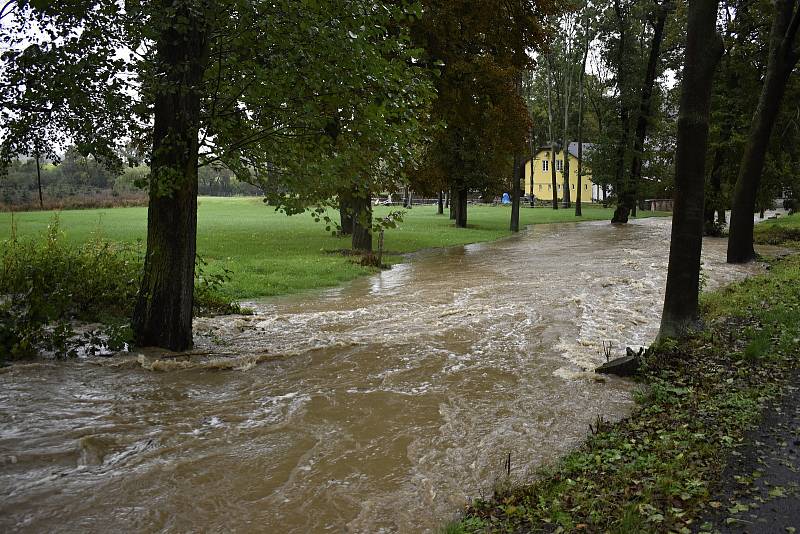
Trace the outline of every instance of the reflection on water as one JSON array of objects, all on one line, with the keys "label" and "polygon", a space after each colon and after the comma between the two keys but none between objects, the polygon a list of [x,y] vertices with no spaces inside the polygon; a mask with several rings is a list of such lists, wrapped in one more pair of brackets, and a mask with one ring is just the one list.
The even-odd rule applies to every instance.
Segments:
[{"label": "reflection on water", "polygon": [[[641,220],[620,228],[604,222],[554,226],[542,225],[506,241],[418,253],[409,263],[315,296],[274,299],[255,304],[257,315],[197,320],[197,348],[191,357],[148,353],[104,360],[19,365],[0,375],[0,529],[21,531],[198,530],[255,532],[384,531],[414,532],[435,529],[470,498],[488,494],[511,453],[513,475],[519,478],[578,443],[595,417],[618,418],[630,409],[632,385],[617,378],[599,382],[583,370],[602,363],[601,343],[610,341],[616,350],[651,342],[657,332],[667,259],[669,220]],[[705,242],[704,264],[711,286],[743,276],[759,267],[725,265],[723,240]]]}]

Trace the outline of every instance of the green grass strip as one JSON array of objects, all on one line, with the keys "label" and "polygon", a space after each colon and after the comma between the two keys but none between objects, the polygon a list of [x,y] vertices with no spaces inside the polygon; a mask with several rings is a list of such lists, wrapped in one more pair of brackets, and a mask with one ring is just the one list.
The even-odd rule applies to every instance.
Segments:
[{"label": "green grass strip", "polygon": [[[227,297],[245,299],[288,294],[334,286],[375,271],[330,251],[349,248],[349,238],[334,237],[308,214],[289,217],[264,204],[259,198],[200,197],[198,213],[198,252],[208,264],[208,274],[220,273],[224,267],[232,272],[232,280],[222,287]],[[384,259],[391,264],[402,260],[401,254],[423,249],[489,241],[509,236],[510,207],[506,206],[469,206],[467,229],[456,229],[447,215],[436,215],[436,206],[416,206],[407,211],[398,228],[387,230],[385,236],[385,250],[396,253]],[[59,211],[60,225],[68,242],[85,243],[95,235],[111,241],[131,243],[143,242],[146,236],[146,207]],[[521,208],[521,225],[610,219],[613,210],[585,203],[581,219],[574,216],[574,209]],[[18,234],[22,238],[44,234],[55,212],[14,213]],[[10,213],[0,213],[0,240],[10,236],[12,217]],[[377,207],[375,216],[385,216],[391,208]],[[653,212],[640,212],[640,216],[653,216]]]}]

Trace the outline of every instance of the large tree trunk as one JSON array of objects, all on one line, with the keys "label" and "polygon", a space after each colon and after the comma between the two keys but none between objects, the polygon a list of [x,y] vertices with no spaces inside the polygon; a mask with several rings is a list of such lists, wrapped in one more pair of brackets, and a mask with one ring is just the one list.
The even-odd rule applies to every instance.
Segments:
[{"label": "large tree trunk", "polygon": [[668,11],[666,5],[656,5],[657,12],[645,76],[640,95],[640,106],[635,133],[629,185],[625,191],[625,204],[635,217],[638,198],[638,189],[641,178],[642,160],[646,135],[651,107],[652,94],[656,76],[661,44],[663,39],[664,27]]},{"label": "large tree trunk", "polygon": [[674,205],[669,261],[664,306],[659,337],[678,337],[699,323],[698,307],[700,262],[702,245],[705,163],[708,133],[711,89],[715,69],[722,52],[722,42],[715,30],[718,0],[695,0],[689,4],[687,38],[677,133]]},{"label": "large tree trunk", "polygon": [[202,84],[208,56],[208,23],[204,6],[198,7],[196,2],[179,2],[177,6],[172,0],[163,0],[164,9],[176,9],[177,17],[187,21],[179,27],[175,21],[162,29],[156,44],[156,62],[160,72],[165,72],[155,91],[153,137],[148,216],[147,247],[142,281],[132,320],[135,343],[141,346],[156,346],[174,350],[184,350],[193,346],[192,321],[194,270],[196,253],[198,140]]},{"label": "large tree trunk", "polygon": [[753,246],[753,214],[765,158],[773,126],[778,113],[789,77],[800,56],[800,50],[793,48],[800,20],[800,8],[795,0],[775,0],[775,12],[770,35],[770,44],[768,65],[758,105],[754,114],[748,139],[741,162],[733,198],[727,254],[727,262],[732,263],[748,262],[755,257]]},{"label": "large tree trunk", "polygon": [[520,202],[521,193],[520,188],[520,182],[521,156],[515,155],[513,159],[512,184],[511,202],[512,201],[511,211],[510,230],[513,232],[519,232]]},{"label": "large tree trunk", "polygon": [[339,202],[340,224],[340,235],[351,235],[353,231],[353,216],[352,195],[350,191],[339,191],[338,198]]},{"label": "large tree trunk", "polygon": [[360,191],[352,196],[353,215],[352,248],[354,250],[364,252],[372,252],[372,209],[371,196],[368,191]]},{"label": "large tree trunk", "polygon": [[449,198],[449,216],[450,220],[456,220],[456,215],[458,200],[458,192],[455,188],[451,188],[448,196]]},{"label": "large tree trunk", "polygon": [[437,212],[438,216],[443,214],[444,204],[444,198],[443,191],[439,190],[441,191],[438,191]]},{"label": "large tree trunk", "polygon": [[617,82],[620,89],[620,115],[621,133],[616,152],[615,190],[617,198],[617,206],[612,217],[612,223],[627,223],[630,212],[629,189],[628,176],[625,172],[626,153],[628,149],[630,122],[630,112],[625,94],[627,90],[626,64],[625,51],[627,44],[626,18],[619,0],[614,0],[614,8],[619,25],[619,38],[617,64]]},{"label": "large tree trunk", "polygon": [[467,228],[467,204],[468,190],[462,187],[457,191],[456,198],[455,215],[456,227],[463,228]]}]

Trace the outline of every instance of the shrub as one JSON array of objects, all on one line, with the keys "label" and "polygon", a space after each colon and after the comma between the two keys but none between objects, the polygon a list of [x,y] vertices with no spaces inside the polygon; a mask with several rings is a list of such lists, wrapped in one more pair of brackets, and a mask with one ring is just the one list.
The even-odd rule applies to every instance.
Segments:
[{"label": "shrub", "polygon": [[[136,301],[144,258],[142,244],[114,243],[104,240],[99,233],[83,245],[75,246],[64,241],[57,214],[48,226],[46,234],[36,239],[18,240],[12,221],[12,237],[0,245],[0,356],[14,359],[48,353],[61,357],[74,356],[81,350],[91,354],[101,350],[120,350],[131,338],[128,321]],[[225,269],[222,274],[206,274],[206,262],[198,259],[195,302],[195,313],[241,313],[240,308],[222,295],[221,286],[230,279],[231,272]],[[74,328],[76,321],[104,323],[104,328],[77,334]]]}]

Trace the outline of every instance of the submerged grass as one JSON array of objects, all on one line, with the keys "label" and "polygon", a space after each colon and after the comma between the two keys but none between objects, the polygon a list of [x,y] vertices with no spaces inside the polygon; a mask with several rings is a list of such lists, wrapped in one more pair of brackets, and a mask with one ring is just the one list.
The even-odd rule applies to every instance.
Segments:
[{"label": "submerged grass", "polygon": [[[276,212],[257,198],[200,197],[198,216],[198,252],[208,263],[208,274],[220,274],[225,268],[232,272],[231,281],[224,286],[226,296],[239,299],[296,293],[306,290],[334,286],[375,270],[360,266],[349,259],[327,252],[349,248],[349,239],[329,235],[322,224],[315,223],[309,215],[288,216]],[[416,206],[406,212],[404,219],[397,229],[387,230],[384,249],[398,254],[424,249],[495,240],[509,235],[510,208],[503,206],[469,206],[469,228],[457,229],[447,216],[437,215],[435,206]],[[135,207],[60,212],[60,221],[67,240],[76,244],[88,241],[93,234],[111,241],[130,243],[144,240],[146,235],[146,208]],[[584,205],[582,218],[575,218],[573,209],[525,208],[521,210],[521,225],[544,223],[611,219],[612,210],[592,205]],[[26,212],[13,215],[20,237],[45,233],[53,212]],[[10,236],[12,213],[0,213],[0,239]],[[375,216],[385,216],[391,209],[378,206]],[[388,264],[400,261],[400,255],[383,257]],[[640,216],[653,216],[653,212],[640,212]]]},{"label": "submerged grass", "polygon": [[[636,396],[637,408],[630,417],[618,423],[602,425],[581,447],[541,473],[532,483],[496,493],[491,500],[474,502],[463,519],[444,528],[447,533],[486,532],[680,532],[703,531],[711,526],[697,524],[705,511],[721,504],[710,500],[710,491],[718,481],[727,457],[759,419],[766,402],[779,395],[800,363],[800,256],[793,255],[774,262],[767,273],[704,295],[701,301],[708,328],[679,343],[670,340],[650,349],[641,377],[643,387]],[[773,242],[784,245],[791,244],[791,229],[798,219],[788,218],[759,233],[790,236]]]}]

